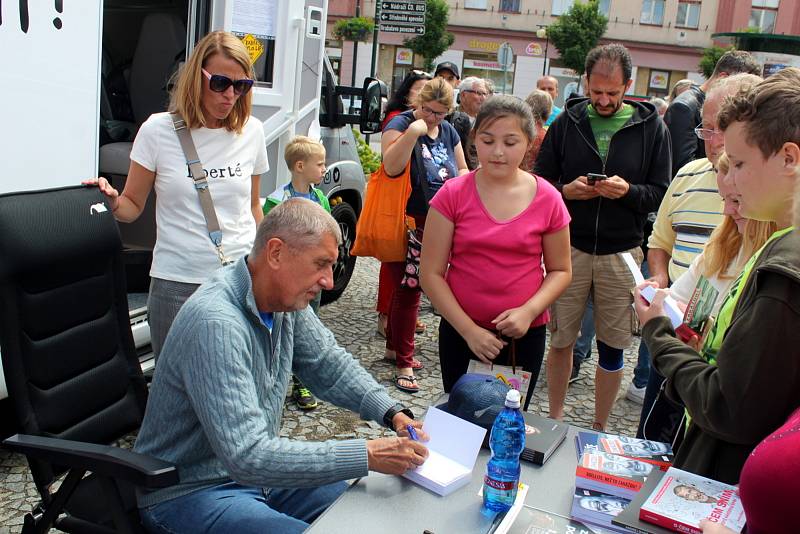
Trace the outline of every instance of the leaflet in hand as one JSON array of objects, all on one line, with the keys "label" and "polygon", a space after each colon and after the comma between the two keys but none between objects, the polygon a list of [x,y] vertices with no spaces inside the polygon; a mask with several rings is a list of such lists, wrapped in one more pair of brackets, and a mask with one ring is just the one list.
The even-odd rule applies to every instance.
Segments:
[{"label": "leaflet in hand", "polygon": [[[671,322],[674,329],[677,330],[683,323],[683,313],[677,303],[669,294],[664,301],[664,309]],[[636,286],[640,286],[645,280],[638,266],[630,253],[625,252],[620,254],[634,278]],[[652,286],[644,286],[641,290],[641,296],[651,303],[656,294],[656,289]]]}]

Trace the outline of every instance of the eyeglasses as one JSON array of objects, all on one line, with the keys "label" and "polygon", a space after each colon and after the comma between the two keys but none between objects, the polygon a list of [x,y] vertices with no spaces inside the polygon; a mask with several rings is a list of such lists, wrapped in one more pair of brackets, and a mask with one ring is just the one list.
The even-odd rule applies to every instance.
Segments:
[{"label": "eyeglasses", "polygon": [[209,80],[209,87],[212,91],[220,93],[225,92],[229,87],[233,86],[234,94],[238,96],[245,95],[252,87],[254,83],[254,80],[246,78],[237,80],[233,80],[226,76],[217,74],[212,75],[204,69],[201,69],[203,73]]},{"label": "eyeglasses", "polygon": [[695,127],[694,131],[697,137],[702,140],[712,140],[714,136],[721,135],[724,133],[720,130],[714,129],[707,129],[700,127]]},{"label": "eyeglasses", "polygon": [[490,96],[490,93],[486,92],[469,89],[464,89],[460,91],[462,92],[473,93],[479,96],[480,97],[486,98],[486,97]]},{"label": "eyeglasses", "polygon": [[433,110],[428,107],[423,105],[422,107],[421,105],[421,110],[425,113],[433,116],[437,119],[443,119],[447,114],[447,112],[437,112]]}]

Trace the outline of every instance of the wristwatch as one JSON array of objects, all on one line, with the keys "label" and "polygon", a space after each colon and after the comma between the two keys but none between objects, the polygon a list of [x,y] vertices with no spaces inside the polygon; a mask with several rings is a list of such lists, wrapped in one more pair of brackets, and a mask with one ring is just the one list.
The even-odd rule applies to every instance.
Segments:
[{"label": "wristwatch", "polygon": [[402,404],[398,403],[388,409],[383,418],[383,422],[386,427],[392,430],[395,430],[393,426],[393,417],[399,413],[403,413],[412,419],[414,419],[414,416],[410,409],[409,409]]}]

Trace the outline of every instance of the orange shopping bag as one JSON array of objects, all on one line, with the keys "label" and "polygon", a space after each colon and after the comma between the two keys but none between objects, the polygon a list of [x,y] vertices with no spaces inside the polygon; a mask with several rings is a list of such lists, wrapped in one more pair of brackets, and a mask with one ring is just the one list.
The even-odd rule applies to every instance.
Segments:
[{"label": "orange shopping bag", "polygon": [[408,241],[406,217],[405,212],[406,204],[411,192],[410,171],[410,164],[407,164],[402,174],[396,177],[389,177],[386,173],[383,164],[372,174],[368,183],[365,202],[357,224],[355,241],[350,253],[357,256],[372,256],[383,262],[396,262],[405,261]]}]

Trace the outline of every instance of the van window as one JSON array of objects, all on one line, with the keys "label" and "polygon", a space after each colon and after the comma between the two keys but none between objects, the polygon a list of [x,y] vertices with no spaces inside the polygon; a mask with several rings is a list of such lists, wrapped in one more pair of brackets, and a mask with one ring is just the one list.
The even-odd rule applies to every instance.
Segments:
[{"label": "van window", "polygon": [[252,34],[247,34],[240,32],[232,32],[242,40],[251,56],[251,60],[255,58],[253,66],[256,77],[257,85],[264,87],[272,87],[273,81],[274,58],[275,52],[275,40],[274,36],[259,36]]}]

